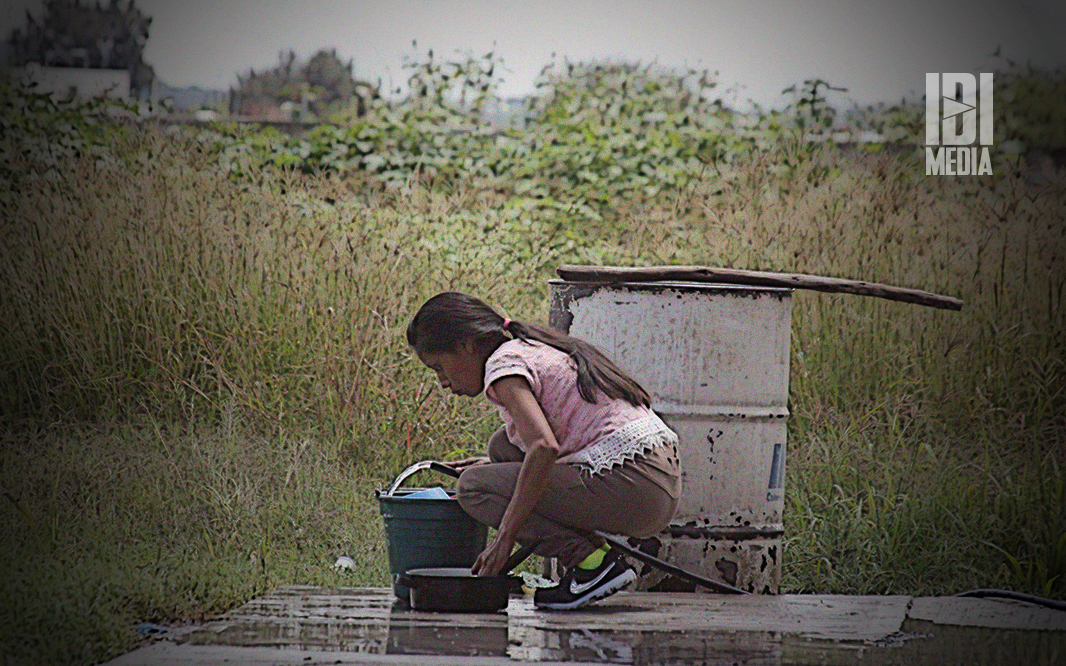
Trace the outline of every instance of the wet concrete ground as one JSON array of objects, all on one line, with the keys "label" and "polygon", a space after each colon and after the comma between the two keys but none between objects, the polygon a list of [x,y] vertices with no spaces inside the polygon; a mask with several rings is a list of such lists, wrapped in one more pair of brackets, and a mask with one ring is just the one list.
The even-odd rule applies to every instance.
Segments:
[{"label": "wet concrete ground", "polygon": [[839,664],[899,665],[1066,664],[1066,612],[1008,600],[950,597],[781,595],[777,596],[625,592],[575,612],[536,611],[528,597],[512,597],[506,612],[476,615],[416,612],[402,608],[387,589],[340,589],[288,586],[233,610],[224,617],[198,627],[166,632],[161,638],[111,662],[108,666],[218,664],[410,664],[437,666],[465,664],[491,666],[521,662],[762,665]]}]

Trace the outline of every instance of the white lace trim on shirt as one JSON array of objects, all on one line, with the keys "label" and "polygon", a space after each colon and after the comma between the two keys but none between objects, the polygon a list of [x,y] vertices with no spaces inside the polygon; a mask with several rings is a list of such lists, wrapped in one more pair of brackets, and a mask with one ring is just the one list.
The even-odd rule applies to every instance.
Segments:
[{"label": "white lace trim on shirt", "polygon": [[655,413],[631,422],[604,437],[588,447],[563,458],[560,462],[583,465],[594,474],[601,474],[649,452],[663,445],[677,445],[678,437]]}]

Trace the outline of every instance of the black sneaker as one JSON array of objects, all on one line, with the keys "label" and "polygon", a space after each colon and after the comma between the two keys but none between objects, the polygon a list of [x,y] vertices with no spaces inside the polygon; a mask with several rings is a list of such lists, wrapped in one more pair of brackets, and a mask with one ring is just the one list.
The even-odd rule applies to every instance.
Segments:
[{"label": "black sneaker", "polygon": [[575,566],[568,571],[556,586],[537,589],[534,594],[534,605],[538,608],[556,610],[568,610],[582,607],[592,602],[609,596],[622,589],[634,581],[637,576],[635,571],[615,549],[608,549],[600,566],[594,569],[584,569]]}]

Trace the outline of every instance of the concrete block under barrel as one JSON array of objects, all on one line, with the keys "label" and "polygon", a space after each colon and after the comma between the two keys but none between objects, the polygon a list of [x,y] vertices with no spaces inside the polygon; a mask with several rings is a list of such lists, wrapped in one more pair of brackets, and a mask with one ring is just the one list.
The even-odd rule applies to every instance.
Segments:
[{"label": "concrete block under barrel", "polygon": [[[684,488],[672,525],[657,537],[643,541],[640,547],[682,568],[754,592],[777,593],[781,573],[791,306],[791,289],[688,283],[594,283],[551,280],[549,324],[596,345],[636,378],[651,394],[654,409],[679,435]],[[692,589],[692,585],[644,566],[636,589]]]}]

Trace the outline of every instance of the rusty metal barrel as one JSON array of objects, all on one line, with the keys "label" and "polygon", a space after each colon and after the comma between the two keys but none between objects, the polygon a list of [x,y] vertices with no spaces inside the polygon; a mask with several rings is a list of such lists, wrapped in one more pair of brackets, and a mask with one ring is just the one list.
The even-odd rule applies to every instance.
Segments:
[{"label": "rusty metal barrel", "polygon": [[[640,547],[684,569],[757,593],[777,593],[781,575],[786,437],[792,290],[787,288],[687,283],[597,283],[550,280],[550,325],[592,343],[609,355],[649,391],[654,409],[678,435],[683,475],[683,494],[671,525],[658,536],[644,541]],[[669,590],[692,589],[690,584],[654,571],[642,572],[636,589]]]}]

